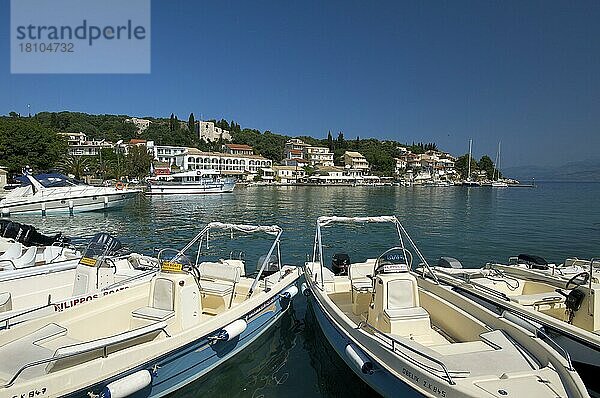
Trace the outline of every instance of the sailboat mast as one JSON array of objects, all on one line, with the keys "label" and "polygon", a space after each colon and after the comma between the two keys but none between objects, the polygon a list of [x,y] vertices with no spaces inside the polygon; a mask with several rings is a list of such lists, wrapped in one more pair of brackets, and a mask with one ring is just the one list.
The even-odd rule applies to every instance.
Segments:
[{"label": "sailboat mast", "polygon": [[469,151],[468,164],[468,168],[467,181],[470,181],[471,179],[471,159],[472,143],[472,139],[469,139]]}]

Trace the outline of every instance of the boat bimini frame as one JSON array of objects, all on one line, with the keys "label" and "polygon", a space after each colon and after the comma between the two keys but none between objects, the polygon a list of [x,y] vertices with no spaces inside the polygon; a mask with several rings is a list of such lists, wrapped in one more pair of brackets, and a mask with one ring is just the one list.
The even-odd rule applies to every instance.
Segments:
[{"label": "boat bimini frame", "polygon": [[439,284],[438,278],[432,268],[422,254],[404,227],[400,222],[396,216],[349,217],[335,216],[322,216],[317,219],[317,223],[312,257],[312,261],[320,263],[320,287],[322,291],[324,287],[323,271],[324,263],[321,228],[334,223],[390,223],[394,225],[398,236],[399,246],[390,248],[380,255],[375,262],[373,276],[381,265],[381,261],[384,256],[391,251],[400,249],[407,261],[408,270],[412,270],[412,262],[413,258],[412,254],[405,245],[405,240],[409,243],[421,262],[420,266],[423,266],[423,273],[427,272],[436,283]]},{"label": "boat bimini frame", "polygon": [[[210,222],[187,244],[181,250],[171,249],[162,249],[158,254],[158,259],[161,264],[165,261],[160,259],[166,251],[177,252],[168,262],[175,263],[181,263],[193,273],[197,276],[203,245],[208,249],[210,244],[210,234],[211,230],[219,230],[231,233],[232,240],[234,232],[239,232],[248,234],[259,233],[270,235],[275,237],[273,242],[266,256],[261,257],[262,263],[248,292],[247,297],[251,296],[259,282],[274,253],[276,253],[277,269],[280,274],[280,280],[283,278],[280,245],[280,238],[283,232],[282,228],[276,225],[266,226],[261,226],[215,222]],[[195,261],[193,264],[185,253],[195,245],[198,242],[198,249],[196,255]],[[245,256],[245,252],[236,251],[231,251],[230,258],[236,253],[241,260]]]}]

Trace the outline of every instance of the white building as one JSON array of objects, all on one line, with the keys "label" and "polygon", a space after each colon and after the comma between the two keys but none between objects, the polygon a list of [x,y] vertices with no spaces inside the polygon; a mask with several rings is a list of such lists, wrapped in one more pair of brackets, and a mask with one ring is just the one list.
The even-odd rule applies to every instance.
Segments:
[{"label": "white building", "polygon": [[305,143],[301,140],[296,138],[294,138],[287,141],[284,146],[284,158],[287,159],[302,158],[305,148],[309,146],[309,145]]},{"label": "white building", "polygon": [[98,156],[101,149],[110,148],[114,147],[114,143],[104,140],[87,140],[87,137],[85,133],[80,132],[78,133],[58,133],[67,139],[68,147],[68,154],[74,156]]},{"label": "white building", "polygon": [[204,139],[209,142],[217,141],[220,139],[230,141],[231,139],[231,135],[229,131],[222,129],[218,127],[212,122],[198,120],[200,121],[196,121],[196,127],[198,135],[200,139]]},{"label": "white building", "polygon": [[330,152],[328,148],[324,147],[308,146],[304,148],[304,158],[308,161],[309,165],[314,166],[326,166],[333,167],[334,165],[333,158],[334,154]]},{"label": "white building", "polygon": [[153,158],[161,162],[167,163],[170,165],[175,164],[176,157],[181,154],[185,153],[188,148],[184,147],[175,146],[155,145],[153,148]]},{"label": "white building", "polygon": [[272,166],[272,161],[259,155],[235,155],[216,152],[204,152],[194,148],[186,148],[185,152],[175,156],[175,163],[182,170],[215,170],[220,171],[223,175],[243,176],[250,179],[259,174],[259,169],[270,169]]},{"label": "white building", "polygon": [[275,176],[276,180],[283,184],[292,184],[297,183],[301,180],[305,178],[306,174],[303,168],[296,167],[292,166],[286,166],[276,165],[271,167],[275,172]]},{"label": "white building", "polygon": [[346,172],[346,174],[353,176],[360,176],[368,174],[370,166],[368,162],[364,156],[358,152],[346,151],[344,154],[344,161]]},{"label": "white building", "polygon": [[134,124],[136,128],[138,133],[140,133],[148,128],[151,122],[150,120],[132,117],[132,118],[125,119],[125,122],[128,122]]},{"label": "white building", "polygon": [[223,145],[223,151],[226,153],[234,155],[253,155],[254,153],[253,149],[251,146],[243,144],[227,144]]}]

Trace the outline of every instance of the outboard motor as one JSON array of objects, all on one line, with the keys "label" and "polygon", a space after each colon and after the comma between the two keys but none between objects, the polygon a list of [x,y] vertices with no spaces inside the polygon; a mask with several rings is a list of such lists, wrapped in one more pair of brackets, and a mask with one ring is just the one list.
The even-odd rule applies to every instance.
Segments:
[{"label": "outboard motor", "polygon": [[545,270],[549,269],[548,263],[545,259],[539,256],[532,255],[526,254],[518,254],[518,261],[527,265],[529,267],[527,268]]},{"label": "outboard motor", "polygon": [[463,267],[460,261],[454,258],[450,257],[442,256],[438,261],[437,266],[447,268],[462,269]]},{"label": "outboard motor", "polygon": [[8,220],[0,220],[0,236],[14,240],[28,246],[49,246],[58,243],[67,243],[71,240],[60,233],[53,236],[48,236],[37,232],[36,228],[30,225],[20,223]]},{"label": "outboard motor", "polygon": [[348,269],[350,266],[350,258],[348,254],[344,253],[335,253],[332,258],[332,270],[335,276],[348,275]]},{"label": "outboard motor", "polygon": [[[262,276],[265,277],[274,274],[274,273],[279,271],[279,266],[278,262],[277,257],[276,255],[272,254],[269,259],[263,271]],[[267,256],[265,255],[264,255],[259,258],[257,265],[257,271],[259,271],[263,264]]]},{"label": "outboard motor", "polygon": [[119,252],[123,248],[121,242],[117,239],[107,233],[97,233],[89,241],[85,251],[83,257],[92,258],[97,258],[100,256],[113,255]]}]

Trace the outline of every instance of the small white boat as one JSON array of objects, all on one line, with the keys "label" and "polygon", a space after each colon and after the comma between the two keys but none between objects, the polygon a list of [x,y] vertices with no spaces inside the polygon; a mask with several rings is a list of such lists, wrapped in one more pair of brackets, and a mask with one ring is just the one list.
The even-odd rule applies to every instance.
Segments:
[{"label": "small white boat", "polygon": [[230,178],[223,178],[219,172],[214,170],[194,170],[167,175],[160,175],[148,181],[148,185],[146,193],[151,195],[164,194],[199,194],[222,193],[228,193],[232,192],[235,186],[235,180]]},{"label": "small white boat", "polygon": [[119,182],[115,187],[97,187],[75,183],[64,176],[59,174],[46,175],[39,179],[29,174],[24,175],[29,185],[23,185],[8,192],[6,196],[0,200],[0,216],[6,216],[22,213],[38,213],[44,216],[59,213],[71,214],[78,212],[106,210],[122,206],[142,191],[137,189],[130,189]]},{"label": "small white boat", "polygon": [[437,268],[437,278],[454,290],[506,317],[513,319],[546,339],[550,338],[569,353],[575,367],[581,376],[592,395],[600,395],[600,383],[597,376],[600,369],[600,288],[597,277],[590,277],[592,261],[588,262],[589,270],[568,275],[551,275],[548,269],[539,269],[541,266],[535,256],[526,256],[526,260],[530,262],[536,259],[537,265],[526,267],[489,263],[482,269],[462,269],[459,265],[449,268]]},{"label": "small white boat", "polygon": [[[120,242],[108,234],[98,233],[90,240],[82,257],[77,251],[77,256],[66,261],[58,259],[52,263],[0,273],[0,329],[9,328],[16,324],[57,312],[65,311],[84,303],[130,287],[138,283],[148,282],[158,270],[158,260],[153,258],[134,253],[122,255]],[[49,247],[64,250],[67,254],[69,249],[57,247]]]},{"label": "small white boat", "polygon": [[[360,378],[385,397],[411,396],[442,397],[588,397],[585,386],[568,360],[531,332],[452,291],[438,283],[425,258],[395,216],[374,217],[320,217],[317,221],[312,260],[305,265],[306,286],[301,289],[308,296],[317,320],[329,342],[338,354]],[[373,249],[368,246],[350,243],[345,238],[359,235],[359,225],[387,225],[387,231],[394,236],[392,246],[377,256],[351,261],[348,255],[341,253],[334,254],[332,269],[324,267],[325,249],[333,250],[361,248],[359,254]],[[342,242],[347,246],[332,249],[330,245],[324,245],[322,238],[325,229],[336,224],[350,225],[350,232],[345,236],[335,235],[335,242]],[[434,279],[427,279],[411,271],[413,252]]]},{"label": "small white boat", "polygon": [[[282,231],[278,226],[262,226],[210,223],[182,250],[175,250],[172,259],[161,262],[161,270],[148,284],[139,284],[96,300],[86,302],[71,309],[16,325],[0,333],[0,397],[38,396],[133,397],[163,397],[198,379],[243,350],[277,322],[291,306],[291,300],[299,290],[295,284],[300,275],[300,267],[281,264],[280,239]],[[218,257],[216,242],[232,235],[239,237],[234,244],[246,239],[248,256]],[[246,259],[262,254],[253,276],[246,274]],[[265,251],[260,250],[261,240],[256,239],[256,235],[269,237]],[[159,261],[168,251],[164,249],[158,255]],[[198,251],[188,257],[188,249]]]}]

